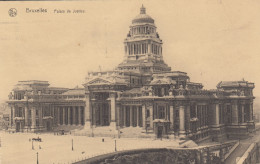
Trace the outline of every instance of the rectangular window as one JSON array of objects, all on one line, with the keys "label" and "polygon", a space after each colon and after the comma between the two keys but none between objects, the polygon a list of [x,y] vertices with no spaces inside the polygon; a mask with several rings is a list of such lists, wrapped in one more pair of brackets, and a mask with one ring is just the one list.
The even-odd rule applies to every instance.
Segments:
[{"label": "rectangular window", "polygon": [[163,106],[159,106],[158,108],[159,112],[158,110],[159,118],[160,119],[165,119],[165,107]]}]

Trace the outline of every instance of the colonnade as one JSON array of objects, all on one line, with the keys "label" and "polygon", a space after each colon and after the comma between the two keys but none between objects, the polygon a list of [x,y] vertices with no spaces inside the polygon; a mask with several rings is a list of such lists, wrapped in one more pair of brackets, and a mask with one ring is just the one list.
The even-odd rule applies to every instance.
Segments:
[{"label": "colonnade", "polygon": [[121,124],[124,127],[143,127],[144,121],[145,119],[143,114],[144,114],[142,106],[134,106],[130,105],[132,106],[123,106],[121,109],[121,119],[119,118],[121,121],[120,125]]},{"label": "colonnade", "polygon": [[84,125],[84,107],[82,106],[56,106],[54,109],[54,123],[57,125]]},{"label": "colonnade", "polygon": [[159,55],[163,54],[162,53],[162,49],[161,45],[155,44],[149,44],[145,42],[140,42],[135,43],[130,43],[126,44],[125,48],[126,54],[130,55],[143,54],[151,53]]}]

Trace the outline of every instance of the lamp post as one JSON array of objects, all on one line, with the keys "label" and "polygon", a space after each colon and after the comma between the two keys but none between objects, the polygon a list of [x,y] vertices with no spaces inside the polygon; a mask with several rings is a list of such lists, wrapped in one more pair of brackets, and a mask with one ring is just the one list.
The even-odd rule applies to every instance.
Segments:
[{"label": "lamp post", "polygon": [[32,150],[34,150],[33,139],[32,141]]},{"label": "lamp post", "polygon": [[116,143],[116,139],[115,142],[115,151],[117,151]]},{"label": "lamp post", "polygon": [[72,141],[72,152],[74,150],[73,145],[73,138]]},{"label": "lamp post", "polygon": [[36,153],[37,155],[37,164],[39,164],[38,157],[38,152]]}]

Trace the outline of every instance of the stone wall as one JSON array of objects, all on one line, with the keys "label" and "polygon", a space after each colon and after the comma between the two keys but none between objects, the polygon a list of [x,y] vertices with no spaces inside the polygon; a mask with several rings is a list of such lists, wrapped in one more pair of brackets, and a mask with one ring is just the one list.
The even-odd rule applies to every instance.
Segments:
[{"label": "stone wall", "polygon": [[256,143],[252,143],[247,150],[243,155],[243,156],[238,159],[237,164],[256,164],[260,162],[260,141]]},{"label": "stone wall", "polygon": [[[175,163],[178,164],[188,164],[186,163],[195,164],[204,164],[208,163],[209,158],[205,158],[205,155],[207,155],[207,153],[202,151],[202,149],[192,149],[188,148],[184,149],[168,149],[164,148],[158,149],[143,149],[124,151],[107,154],[95,157],[74,163],[75,164],[100,164],[122,164],[120,163],[128,164],[132,163],[139,164],[147,163],[152,164],[162,164],[160,163],[169,164]],[[216,164],[220,163],[220,159],[217,157],[213,158],[210,158],[212,164]]]}]

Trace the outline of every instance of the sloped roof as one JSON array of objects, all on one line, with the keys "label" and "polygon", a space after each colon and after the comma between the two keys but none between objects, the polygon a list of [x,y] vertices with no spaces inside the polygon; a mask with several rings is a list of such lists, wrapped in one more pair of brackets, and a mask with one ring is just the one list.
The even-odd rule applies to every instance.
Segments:
[{"label": "sloped roof", "polygon": [[121,84],[122,86],[122,84],[126,85],[127,84],[125,80],[116,76],[112,76],[112,75],[110,76],[95,76],[92,78],[88,80],[87,81],[85,84],[86,85],[106,85],[117,84]]},{"label": "sloped roof", "polygon": [[128,90],[123,92],[123,94],[142,94],[141,88],[134,88],[130,90]]},{"label": "sloped roof", "polygon": [[76,89],[71,89],[66,92],[65,92],[61,95],[84,95],[85,93],[85,89],[83,88],[78,88]]},{"label": "sloped roof", "polygon": [[254,87],[254,84],[252,83],[247,82],[249,81],[220,81],[222,82],[218,83],[217,88],[226,87]]},{"label": "sloped roof", "polygon": [[151,81],[150,85],[154,85],[169,84],[176,84],[176,81],[171,79],[172,78],[168,78],[164,77],[165,78],[156,78]]}]

